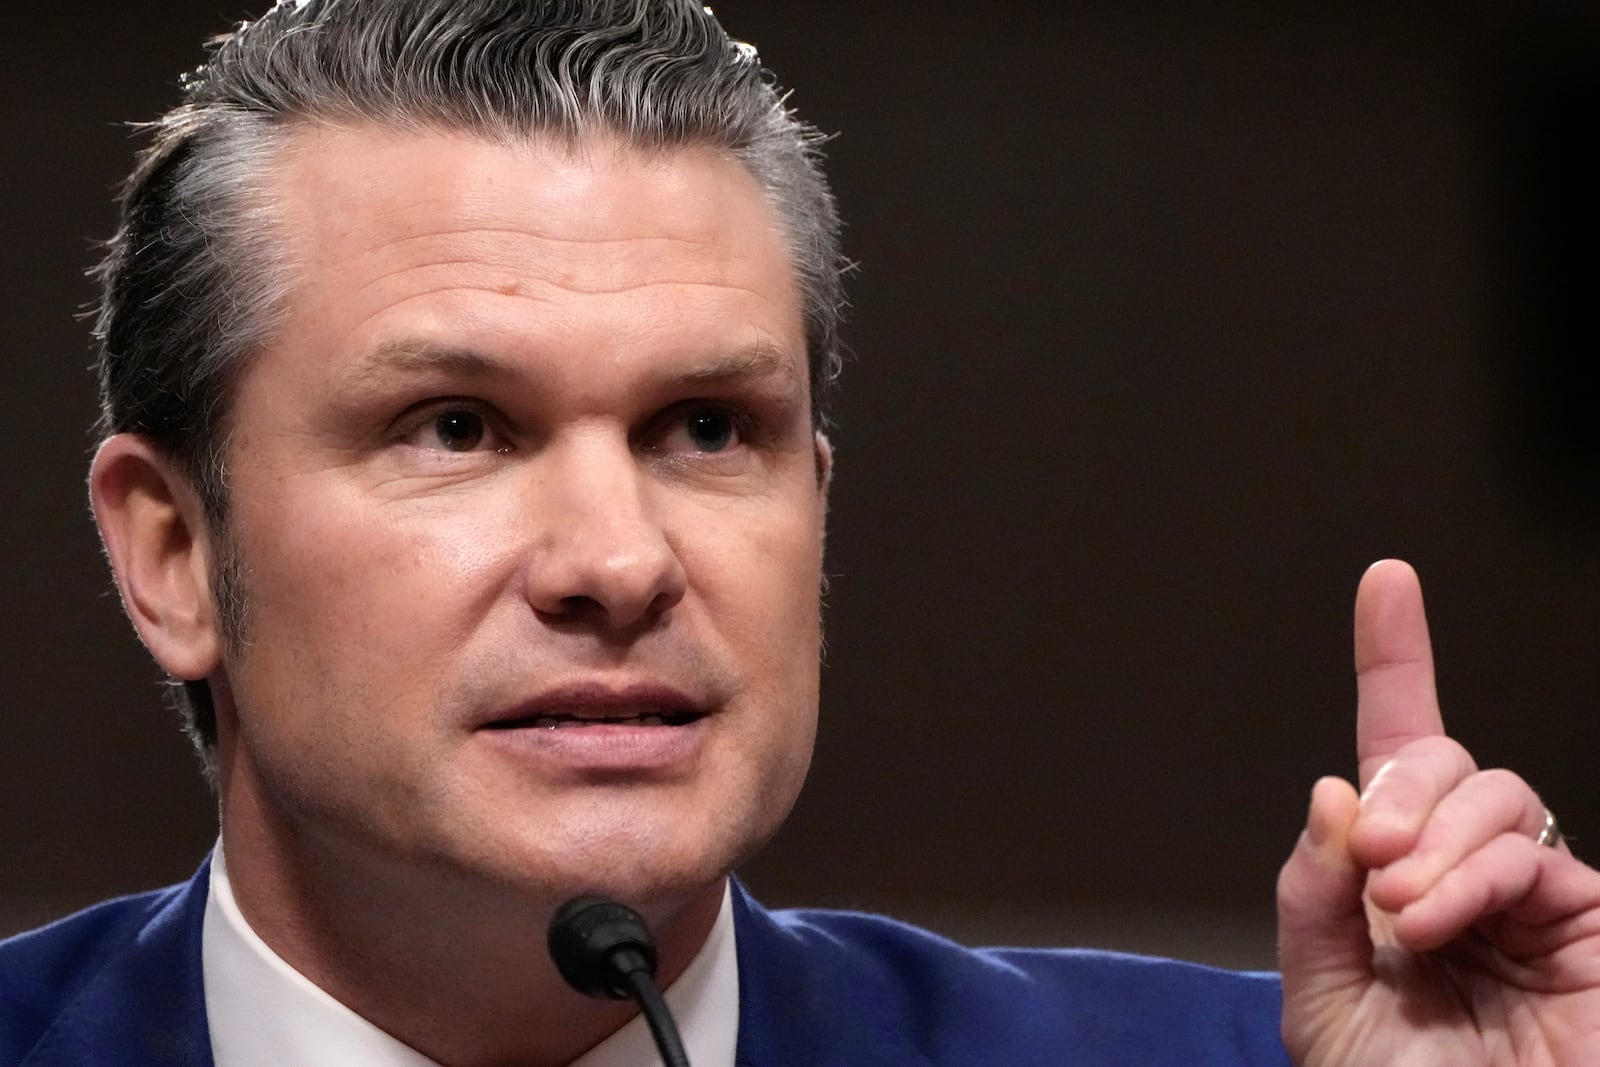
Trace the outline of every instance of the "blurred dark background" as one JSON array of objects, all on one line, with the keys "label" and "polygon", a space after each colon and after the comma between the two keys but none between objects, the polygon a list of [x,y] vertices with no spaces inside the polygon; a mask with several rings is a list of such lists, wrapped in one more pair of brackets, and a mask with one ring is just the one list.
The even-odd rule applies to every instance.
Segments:
[{"label": "blurred dark background", "polygon": [[[757,43],[806,116],[839,135],[830,153],[856,259],[851,362],[839,400],[824,725],[813,779],[789,827],[747,877],[768,902],[858,906],[898,913],[973,940],[1077,941],[1270,966],[1272,882],[1317,775],[1353,769],[1349,605],[1359,571],[1384,554],[1411,558],[1427,586],[1448,720],[1481,760],[1524,771],[1583,845],[1600,827],[1592,767],[1600,750],[1600,392],[1595,381],[1600,24],[1593,5],[1524,2],[1424,4],[870,3],[726,0],[716,6],[732,33]],[[0,753],[0,931],[188,874],[213,837],[209,795],[110,590],[81,487],[94,409],[81,274],[112,227],[111,195],[134,150],[124,120],[152,118],[176,100],[176,75],[200,60],[199,41],[257,9],[209,0],[19,7],[0,41],[5,368],[3,458],[4,725]]]}]

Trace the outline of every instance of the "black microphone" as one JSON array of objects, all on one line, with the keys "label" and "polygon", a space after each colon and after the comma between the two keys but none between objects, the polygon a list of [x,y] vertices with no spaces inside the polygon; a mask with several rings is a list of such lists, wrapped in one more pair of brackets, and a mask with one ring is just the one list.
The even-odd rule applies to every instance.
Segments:
[{"label": "black microphone", "polygon": [[587,894],[568,901],[554,913],[548,931],[548,950],[563,979],[579,993],[593,997],[635,1001],[643,1012],[665,1067],[690,1067],[675,1022],[654,980],[658,954],[645,922],[637,912],[601,894]]}]

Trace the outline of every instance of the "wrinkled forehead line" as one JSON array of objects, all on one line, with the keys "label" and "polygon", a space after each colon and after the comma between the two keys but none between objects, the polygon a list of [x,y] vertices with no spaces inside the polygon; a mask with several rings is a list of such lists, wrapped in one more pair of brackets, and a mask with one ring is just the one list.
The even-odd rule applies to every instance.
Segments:
[{"label": "wrinkled forehead line", "polygon": [[[577,217],[604,216],[608,206],[639,207],[667,189],[666,211],[682,195],[723,222],[758,226],[769,234],[803,320],[807,290],[787,218],[771,192],[737,151],[704,139],[668,144],[633,137],[600,125],[586,132],[481,130],[440,123],[414,124],[301,118],[285,122],[272,135],[255,191],[266,222],[262,235],[279,270],[281,293],[295,287],[296,250],[319,238],[305,227],[304,207],[330,192],[358,213],[397,206],[391,195],[409,196],[406,171],[430,173],[439,179],[428,197],[436,203],[470,206],[483,203],[477,193],[498,187],[497,172],[527,191],[526,209],[538,213],[554,206],[554,219],[572,211]],[[581,207],[558,191],[555,202],[540,202],[545,189],[570,189],[566,176],[575,170],[593,172],[599,183],[585,188]],[[351,160],[351,173],[362,174],[358,161],[373,150],[384,165],[371,179],[348,179],[341,159]],[[756,215],[723,199],[730,194],[755,207]],[[469,155],[476,159],[464,172],[455,163]],[[655,185],[654,177],[665,170],[667,185]],[[401,176],[397,185],[389,185],[385,173]],[[745,231],[728,231],[743,245]]]}]

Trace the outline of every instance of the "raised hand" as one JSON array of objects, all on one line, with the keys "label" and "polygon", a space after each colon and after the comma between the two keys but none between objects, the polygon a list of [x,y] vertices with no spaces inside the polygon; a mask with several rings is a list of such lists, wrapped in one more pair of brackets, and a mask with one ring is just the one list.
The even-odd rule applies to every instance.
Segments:
[{"label": "raised hand", "polygon": [[1467,751],[1443,734],[1420,587],[1410,566],[1387,560],[1367,571],[1356,597],[1355,643],[1358,690],[1357,741],[1361,793],[1339,778],[1324,778],[1314,788],[1306,827],[1279,878],[1279,943],[1284,985],[1284,1040],[1300,1067],[1595,1067],[1600,1064],[1600,875],[1561,846],[1539,844],[1547,813],[1528,783],[1506,770],[1479,770]]}]

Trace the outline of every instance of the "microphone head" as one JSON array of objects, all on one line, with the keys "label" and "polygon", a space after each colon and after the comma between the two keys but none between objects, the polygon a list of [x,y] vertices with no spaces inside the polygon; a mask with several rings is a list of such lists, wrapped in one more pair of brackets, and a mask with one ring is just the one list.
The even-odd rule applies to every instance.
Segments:
[{"label": "microphone head", "polygon": [[562,977],[572,988],[587,996],[622,1000],[632,996],[628,975],[641,970],[653,979],[658,954],[642,916],[624,905],[600,894],[586,894],[565,902],[552,917],[547,937],[548,950]]}]

